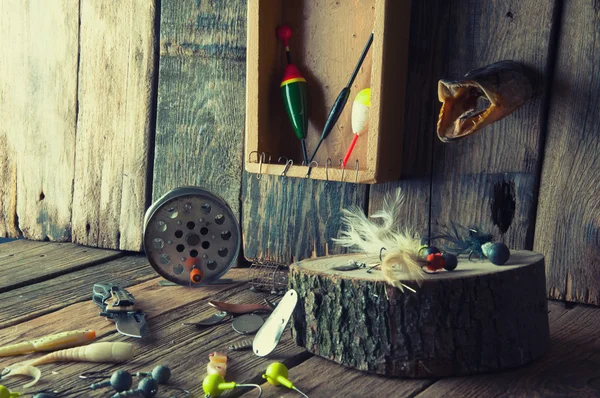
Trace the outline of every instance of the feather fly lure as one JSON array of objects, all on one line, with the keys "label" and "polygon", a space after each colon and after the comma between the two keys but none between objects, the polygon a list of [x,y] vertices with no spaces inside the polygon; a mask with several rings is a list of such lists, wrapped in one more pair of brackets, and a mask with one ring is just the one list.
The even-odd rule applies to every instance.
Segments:
[{"label": "feather fly lure", "polygon": [[371,219],[381,221],[377,222],[368,219],[359,207],[342,210],[343,214],[342,221],[346,228],[335,241],[339,245],[349,248],[356,252],[363,252],[368,256],[363,261],[372,266],[380,263],[383,276],[386,282],[404,291],[404,288],[415,291],[402,282],[394,272],[398,270],[402,271],[407,275],[407,279],[414,280],[419,284],[423,276],[421,268],[419,253],[421,239],[419,235],[401,227],[400,222],[400,210],[405,200],[399,190],[394,197],[390,196],[385,198],[382,210],[371,215]]}]

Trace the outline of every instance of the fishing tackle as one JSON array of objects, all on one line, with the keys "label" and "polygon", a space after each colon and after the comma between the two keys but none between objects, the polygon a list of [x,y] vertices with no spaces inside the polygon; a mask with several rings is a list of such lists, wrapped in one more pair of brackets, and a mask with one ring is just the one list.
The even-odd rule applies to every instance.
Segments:
[{"label": "fishing tackle", "polygon": [[25,354],[33,352],[45,352],[74,347],[94,340],[96,336],[95,331],[91,330],[75,330],[46,336],[36,339],[11,345],[0,347],[0,357]]},{"label": "fishing tackle", "polygon": [[291,63],[291,55],[289,47],[289,40],[292,35],[292,31],[289,26],[283,25],[277,28],[277,36],[284,44],[288,63],[285,69],[282,81],[280,85],[286,111],[291,123],[297,138],[301,141],[303,157],[305,164],[309,164],[305,138],[306,139],[308,127],[308,104],[307,83],[304,77],[300,73],[297,67]]},{"label": "fishing tackle", "polygon": [[450,253],[443,253],[442,255],[445,262],[445,264],[444,268],[448,271],[452,271],[456,268],[458,264],[458,260],[456,256]]},{"label": "fishing tackle", "polygon": [[132,359],[134,354],[134,345],[130,343],[120,342],[100,342],[81,347],[67,349],[54,352],[46,355],[27,364],[31,366],[35,366],[55,362],[73,361],[88,362],[101,362],[118,363]]},{"label": "fishing tackle", "polygon": [[524,66],[513,61],[501,61],[482,68],[471,71],[462,78],[457,80],[440,80],[438,84],[438,99],[442,102],[437,127],[437,133],[440,140],[444,142],[454,141],[465,137],[509,115],[525,103],[535,93],[531,77],[532,73]]},{"label": "fishing tackle", "polygon": [[425,272],[429,273],[433,273],[439,270],[444,269],[448,271],[452,271],[456,268],[458,264],[458,260],[456,256],[450,253],[442,253],[438,248],[433,246],[429,246],[425,244],[420,247],[419,253],[428,263],[424,268]]},{"label": "fishing tackle", "polygon": [[495,243],[487,242],[480,247],[483,253],[488,259],[492,263],[496,265],[503,265],[507,262],[510,257],[510,251],[508,247],[503,243]]},{"label": "fishing tackle", "polygon": [[262,305],[256,304],[237,304],[214,301],[211,300],[207,303],[211,306],[221,311],[224,311],[230,314],[240,315],[255,312],[272,312],[271,308]]},{"label": "fishing tackle", "polygon": [[254,259],[249,269],[248,277],[248,281],[250,285],[250,290],[255,291],[264,291],[269,292],[272,294],[283,295],[287,289],[289,276],[288,264],[277,262],[258,259]]},{"label": "fishing tackle", "polygon": [[441,253],[439,249],[437,247],[424,245],[420,248],[419,253],[425,259],[431,254]]},{"label": "fishing tackle", "polygon": [[228,358],[226,354],[221,353],[217,352],[212,352],[214,353],[209,354],[209,362],[207,365],[207,374],[211,375],[212,374],[217,374],[221,376],[221,377],[225,377],[227,369],[227,362]]},{"label": "fishing tackle", "polygon": [[286,161],[285,166],[281,174],[281,176],[286,176],[289,169],[293,164],[293,160],[291,159],[290,159]]},{"label": "fishing tackle", "polygon": [[314,161],[312,161],[306,166],[308,166],[307,171],[304,178],[307,179],[310,177],[310,174],[313,167],[318,167],[318,162]]},{"label": "fishing tackle", "polygon": [[233,330],[240,334],[245,335],[256,333],[260,329],[264,323],[264,321],[262,317],[256,314],[247,314],[234,318],[232,325]]},{"label": "fishing tackle", "polygon": [[41,372],[35,366],[56,362],[72,361],[87,362],[100,362],[119,363],[133,358],[134,352],[134,347],[132,343],[116,342],[103,342],[99,343],[94,343],[87,346],[67,349],[56,351],[34,360],[14,365],[4,371],[2,377],[10,377],[16,375],[26,375],[31,377],[35,380],[23,386],[26,388],[35,385],[41,377]]},{"label": "fishing tackle", "polygon": [[442,251],[451,253],[457,256],[468,253],[469,259],[470,261],[473,256],[476,256],[483,260],[484,255],[482,249],[482,245],[492,240],[492,235],[487,233],[482,232],[475,228],[467,228],[458,224],[452,223],[448,231],[439,235],[431,237],[431,240],[436,240],[438,245],[442,250]]},{"label": "fishing tackle", "polygon": [[345,168],[356,144],[360,134],[364,132],[368,123],[368,120],[370,104],[371,88],[365,88],[357,94],[353,103],[352,112],[352,118],[351,123],[354,136],[352,141],[343,160],[343,167]]},{"label": "fishing tackle", "polygon": [[150,377],[157,381],[160,384],[167,384],[171,376],[171,372],[170,368],[164,365],[158,365],[150,372],[138,372],[134,375],[137,377]]},{"label": "fishing tackle", "polygon": [[[416,281],[419,285],[424,276],[421,267],[422,260],[419,256],[420,244],[420,235],[407,231],[401,224],[402,217],[401,209],[404,199],[399,190],[394,197],[386,195],[382,210],[373,214],[370,218],[383,220],[379,223],[369,220],[361,208],[342,209],[342,222],[346,228],[334,242],[344,247],[348,247],[357,252],[363,252],[367,255],[363,260],[369,267],[380,263],[382,275],[386,282],[404,292],[404,288],[412,289],[402,282],[395,273],[395,269],[403,270],[411,280]],[[385,255],[381,256],[382,248],[386,248]]]},{"label": "fishing tackle", "polygon": [[490,262],[496,265],[502,265],[506,263],[510,257],[510,249],[502,242],[492,243],[492,235],[482,232],[475,228],[469,228],[456,224],[452,223],[448,232],[433,237],[443,249],[443,251],[451,253],[457,256],[468,252],[468,257],[470,261],[473,256],[477,256],[480,259],[487,257]]},{"label": "fishing tackle", "polygon": [[235,343],[234,343],[228,346],[228,350],[231,351],[239,351],[248,349],[252,347],[252,340],[250,339],[246,339],[239,342]]},{"label": "fishing tackle", "polygon": [[209,317],[198,322],[186,322],[182,324],[186,326],[204,327],[209,326],[213,326],[221,323],[230,319],[232,316],[225,311],[220,311],[214,314]]},{"label": "fishing tackle", "polygon": [[275,309],[257,333],[253,341],[253,352],[258,356],[263,357],[269,354],[276,348],[290,318],[298,302],[298,293],[294,290],[290,288],[286,293]]},{"label": "fishing tackle", "polygon": [[303,397],[308,398],[306,394],[297,388],[288,378],[289,372],[287,367],[282,363],[278,362],[274,362],[267,367],[265,374],[262,375],[263,379],[267,379],[267,382],[275,386],[282,385],[297,392],[303,396]]},{"label": "fishing tackle", "polygon": [[[109,380],[104,381],[91,384],[89,387],[84,389],[73,392],[68,392],[68,396],[76,393],[78,394],[84,391],[101,389],[109,386],[117,392],[122,392],[131,389],[133,379],[130,373],[124,370],[117,370],[111,375]],[[80,375],[79,378],[86,379],[101,378],[105,378],[105,375],[95,375],[101,372],[87,372]]]},{"label": "fishing tackle", "polygon": [[0,398],[16,398],[20,396],[21,396],[21,394],[16,392],[11,392],[9,389],[2,385],[0,385]]},{"label": "fishing tackle", "polygon": [[124,370],[117,370],[111,375],[110,380],[105,381],[92,384],[89,388],[93,390],[110,386],[116,391],[119,392],[125,391],[130,389],[133,383],[133,379],[130,373]]},{"label": "fishing tackle", "polygon": [[152,397],[156,395],[158,391],[158,382],[152,378],[143,378],[138,384],[137,389],[120,392],[112,396],[112,398],[121,398],[141,395],[142,397],[147,398]]},{"label": "fishing tackle", "polygon": [[312,155],[307,163],[310,163],[314,158],[323,141],[327,138],[340,116],[346,104],[351,92],[351,87],[370,48],[373,41],[373,33],[371,33],[368,40],[349,80],[346,86],[341,91],[335,101],[331,109],[325,124],[322,134]]},{"label": "fishing tackle", "polygon": [[[159,385],[166,385],[170,379],[172,373],[169,367],[165,365],[158,365],[150,372],[139,372],[134,375],[137,377],[150,377],[158,382]],[[187,390],[178,387],[168,386],[166,388],[184,392],[188,398],[190,396],[190,392]]]},{"label": "fishing tackle", "polygon": [[[164,278],[179,285],[194,288],[225,281],[220,278],[234,265],[241,248],[241,231],[235,214],[223,199],[204,189],[197,187],[179,187],[168,192],[152,205],[146,212],[144,218],[143,245],[150,265]],[[260,159],[264,159],[264,155],[260,154]]]},{"label": "fishing tackle", "polygon": [[427,264],[424,268],[426,272],[431,273],[433,273],[442,269],[445,267],[445,261],[442,254],[440,253],[432,253],[427,256]]},{"label": "fishing tackle", "polygon": [[41,377],[41,372],[38,368],[24,364],[16,364],[9,368],[5,368],[2,374],[2,378],[7,378],[15,376],[27,376],[33,379],[32,381],[24,385],[23,384],[23,388],[28,388],[34,385],[38,382]]},{"label": "fishing tackle", "polygon": [[202,385],[206,398],[220,397],[224,391],[242,387],[250,387],[257,388],[259,392],[258,398],[262,397],[262,389],[260,385],[256,384],[240,384],[233,382],[226,382],[224,378],[217,374],[208,374],[204,379]]},{"label": "fishing tackle", "polygon": [[333,270],[342,271],[349,271],[367,267],[365,263],[359,263],[352,259],[353,260],[349,260],[347,265],[337,266],[332,268]]}]

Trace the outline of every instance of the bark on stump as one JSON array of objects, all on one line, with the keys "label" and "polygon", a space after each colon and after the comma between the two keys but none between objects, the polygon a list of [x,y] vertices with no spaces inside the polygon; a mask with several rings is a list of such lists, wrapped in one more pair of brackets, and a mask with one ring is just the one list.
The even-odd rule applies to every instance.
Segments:
[{"label": "bark on stump", "polygon": [[541,254],[525,251],[512,251],[510,261],[505,266],[497,266],[485,261],[470,262],[460,257],[456,271],[427,275],[420,288],[414,281],[407,284],[418,292],[401,291],[386,284],[378,270],[368,274],[365,269],[349,271],[335,271],[330,268],[347,264],[349,259],[360,261],[360,255],[346,255],[317,258],[292,264],[290,272],[290,286],[298,292],[299,302],[293,315],[292,332],[296,343],[312,353],[353,368],[389,376],[410,377],[437,377],[495,371],[525,364],[541,356],[547,348],[549,335],[545,280],[544,258]]}]

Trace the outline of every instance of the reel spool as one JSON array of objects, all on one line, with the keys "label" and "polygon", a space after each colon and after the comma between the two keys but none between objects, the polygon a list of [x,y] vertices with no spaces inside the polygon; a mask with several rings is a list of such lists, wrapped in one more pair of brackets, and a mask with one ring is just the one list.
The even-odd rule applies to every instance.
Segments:
[{"label": "reel spool", "polygon": [[157,273],[167,280],[180,285],[194,287],[203,285],[222,277],[235,263],[241,248],[241,230],[234,213],[222,198],[204,189],[196,187],[180,187],[172,190],[164,195],[146,211],[144,222],[143,241],[145,252],[150,263]]}]

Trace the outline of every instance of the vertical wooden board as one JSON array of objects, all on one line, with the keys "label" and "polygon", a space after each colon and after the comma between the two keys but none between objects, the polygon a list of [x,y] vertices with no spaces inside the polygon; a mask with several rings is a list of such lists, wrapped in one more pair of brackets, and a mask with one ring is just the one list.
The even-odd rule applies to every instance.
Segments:
[{"label": "vertical wooden board", "polygon": [[222,2],[186,1],[162,1],[160,36],[160,67],[154,168],[153,199],[157,200],[162,195],[175,187],[188,185],[201,186],[223,197],[235,212],[239,216],[243,149],[246,37],[246,2],[241,0]]},{"label": "vertical wooden board", "polygon": [[411,13],[411,26],[409,44],[408,78],[406,86],[405,113],[405,131],[402,150],[399,152],[398,161],[402,163],[402,180],[394,182],[372,185],[369,195],[369,212],[373,213],[381,209],[384,198],[399,189],[405,197],[405,205],[402,210],[401,225],[426,235],[429,218],[432,144],[435,138],[436,116],[439,108],[437,96],[437,83],[446,66],[444,55],[448,21],[451,5],[445,0],[420,0],[412,2]]},{"label": "vertical wooden board", "polygon": [[[512,60],[525,64],[537,74],[538,94],[511,115],[460,141],[445,144],[436,139],[433,152],[432,221],[434,231],[439,231],[455,223],[495,234],[497,239],[515,249],[532,247],[535,210],[535,204],[541,156],[540,146],[543,135],[544,100],[547,95],[543,77],[548,69],[555,4],[551,1],[537,0],[486,2],[475,0],[456,1],[448,11],[443,57],[448,63],[443,78],[458,78],[473,69],[503,60]],[[437,119],[437,113],[430,116]]]},{"label": "vertical wooden board", "polygon": [[598,156],[600,149],[600,117],[598,104],[600,100],[600,9],[599,2],[575,1],[565,4],[561,23],[557,62],[555,71],[548,124],[548,129],[541,181],[534,249],[546,255],[548,292],[550,297],[571,301],[600,305],[600,198],[598,194],[598,177],[600,173],[600,160]]},{"label": "vertical wooden board", "polygon": [[0,2],[0,45],[3,50],[0,65],[0,176],[0,235],[16,237],[23,234],[26,238],[40,240],[47,239],[63,241],[71,238],[71,209],[74,166],[77,76],[79,1],[75,0],[53,0],[45,2],[9,0]]},{"label": "vertical wooden board", "polygon": [[[244,172],[242,226],[244,238],[244,252],[246,259],[256,258],[269,259],[286,263],[294,262],[302,259],[342,252],[343,250],[333,244],[332,239],[339,235],[341,210],[355,205],[363,208],[366,198],[367,186],[359,184],[317,181],[303,178],[292,178],[263,175],[257,180],[256,175]],[[347,182],[352,180],[352,172],[347,169],[344,178]],[[338,169],[331,173],[341,173]]]},{"label": "vertical wooden board", "polygon": [[80,55],[79,85],[78,90],[79,111],[77,125],[76,160],[73,206],[73,241],[85,245],[128,250],[140,250],[142,241],[142,223],[146,202],[146,192],[153,91],[155,32],[155,2],[151,0],[103,1],[81,0]]},{"label": "vertical wooden board", "polygon": [[[300,259],[337,253],[341,250],[333,245],[332,238],[337,237],[340,227],[341,209],[356,205],[362,207],[366,204],[367,186],[350,183],[330,183],[302,178],[292,178],[264,175],[257,179],[257,175],[244,172],[242,191],[242,228],[244,236],[244,254],[247,259],[260,258],[290,263]],[[354,178],[353,170],[347,169],[344,175],[344,181],[353,182]],[[340,177],[341,171],[335,165],[327,172]],[[276,163],[278,159],[274,157],[269,163]],[[325,104],[325,109],[332,104]],[[309,147],[309,151],[315,148]]]}]

